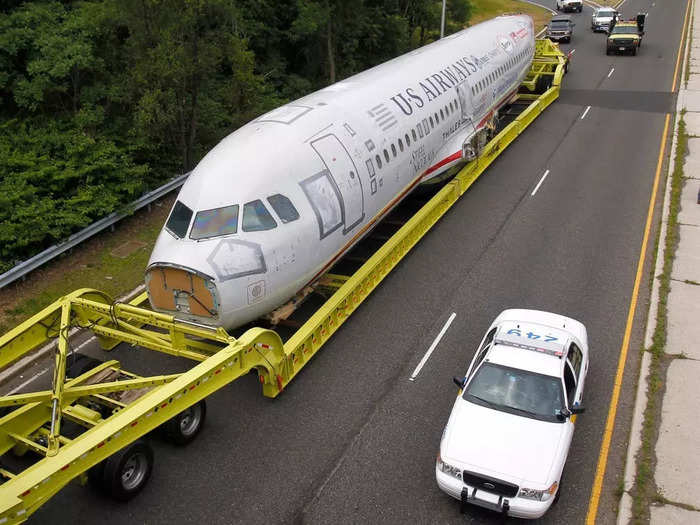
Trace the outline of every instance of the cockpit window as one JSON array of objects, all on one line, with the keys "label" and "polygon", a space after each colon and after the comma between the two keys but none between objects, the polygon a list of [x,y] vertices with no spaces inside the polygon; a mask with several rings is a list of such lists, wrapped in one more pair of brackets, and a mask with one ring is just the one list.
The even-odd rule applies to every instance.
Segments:
[{"label": "cockpit window", "polygon": [[215,209],[205,210],[197,212],[192,229],[190,233],[190,238],[196,240],[237,233],[237,229],[239,205],[233,205]]},{"label": "cockpit window", "polygon": [[175,204],[172,210],[169,218],[166,224],[166,229],[179,238],[185,237],[191,218],[193,213],[191,209],[178,200]]},{"label": "cockpit window", "polygon": [[261,231],[273,229],[277,226],[276,222],[260,199],[245,204],[243,209],[242,230],[245,232]]},{"label": "cockpit window", "polygon": [[289,198],[280,194],[275,194],[267,198],[269,203],[282,221],[284,223],[292,222],[298,219],[299,215]]}]

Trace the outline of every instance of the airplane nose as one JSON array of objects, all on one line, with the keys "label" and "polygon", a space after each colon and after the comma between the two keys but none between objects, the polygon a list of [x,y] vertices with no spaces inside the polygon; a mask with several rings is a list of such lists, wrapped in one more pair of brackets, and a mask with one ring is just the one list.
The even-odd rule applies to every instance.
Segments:
[{"label": "airplane nose", "polygon": [[145,282],[150,302],[153,308],[158,311],[176,314],[184,314],[190,316],[195,316],[198,320],[211,323],[218,320],[220,303],[218,298],[216,286],[211,278],[193,270],[185,267],[156,264],[149,267],[146,272]]}]

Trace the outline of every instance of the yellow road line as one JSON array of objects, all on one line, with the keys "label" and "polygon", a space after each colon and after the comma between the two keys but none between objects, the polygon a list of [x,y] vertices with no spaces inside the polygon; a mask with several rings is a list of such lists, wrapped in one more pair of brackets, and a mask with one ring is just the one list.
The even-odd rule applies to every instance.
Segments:
[{"label": "yellow road line", "polygon": [[[632,295],[628,312],[627,321],[620,353],[617,370],[602,442],[586,520],[586,525],[594,525],[596,517],[614,428],[617,409],[631,333],[637,304],[639,291],[653,216],[654,209],[660,178],[671,114],[666,114],[664,127],[662,135],[655,176],[646,222]],[[682,47],[685,40],[685,35],[691,0],[688,0],[673,78],[672,91],[675,91],[678,75]]]}]

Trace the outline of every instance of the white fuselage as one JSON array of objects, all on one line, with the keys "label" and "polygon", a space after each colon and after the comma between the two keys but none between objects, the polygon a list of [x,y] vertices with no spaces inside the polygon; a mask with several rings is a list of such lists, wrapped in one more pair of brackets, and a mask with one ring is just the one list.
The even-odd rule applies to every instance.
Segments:
[{"label": "white fuselage", "polygon": [[[180,191],[175,211],[158,238],[146,272],[162,267],[175,268],[203,277],[214,299],[209,315],[196,315],[176,296],[174,310],[148,290],[154,308],[194,321],[231,327],[247,323],[284,303],[306,285],[314,282],[415,186],[461,162],[474,151],[467,146],[476,134],[491,124],[499,107],[511,100],[530,67],[535,47],[533,25],[528,15],[500,16],[404,55],[264,114],[226,137],[202,159]],[[169,285],[168,294],[188,294],[187,286]]]}]

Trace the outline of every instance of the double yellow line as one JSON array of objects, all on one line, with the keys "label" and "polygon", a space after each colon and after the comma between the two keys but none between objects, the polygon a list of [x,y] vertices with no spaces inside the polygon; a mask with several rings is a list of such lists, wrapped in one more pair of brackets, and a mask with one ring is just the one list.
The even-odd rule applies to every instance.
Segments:
[{"label": "double yellow line", "polygon": [[[586,519],[586,525],[593,525],[596,519],[615,421],[631,333],[637,305],[639,291],[653,216],[665,151],[671,115],[667,113],[662,135],[652,193],[650,198],[644,234],[639,257],[634,285],[628,313],[626,326],[622,343],[614,385],[600,451]],[[671,92],[675,91],[677,83],[682,50],[688,25],[688,17],[692,0],[688,0],[683,24],[683,28],[678,50]]]}]

